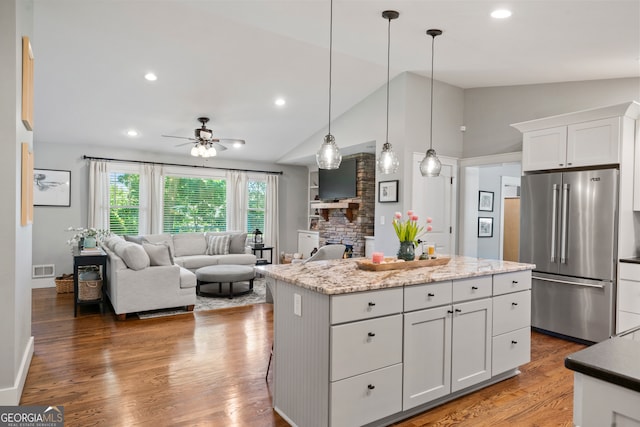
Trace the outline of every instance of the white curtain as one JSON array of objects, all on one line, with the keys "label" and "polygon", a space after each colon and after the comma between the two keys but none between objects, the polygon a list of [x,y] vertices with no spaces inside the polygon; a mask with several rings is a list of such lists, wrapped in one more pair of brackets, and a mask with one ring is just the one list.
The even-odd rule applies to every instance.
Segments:
[{"label": "white curtain", "polygon": [[109,229],[109,180],[108,163],[104,161],[91,160],[89,164],[89,195],[88,218],[88,227],[93,227],[99,229]]},{"label": "white curtain", "polygon": [[227,226],[229,231],[244,231],[246,227],[247,209],[247,176],[246,172],[234,171],[228,171],[226,175],[227,181]]},{"label": "white curtain", "polygon": [[266,246],[273,246],[274,262],[279,263],[279,214],[278,210],[279,182],[279,175],[271,174],[267,174],[266,179],[267,184],[266,193],[265,220],[265,226]]},{"label": "white curtain", "polygon": [[140,215],[139,234],[158,234],[163,232],[163,169],[161,165],[151,164],[144,164],[140,173],[140,187],[139,189],[140,199],[139,203]]}]

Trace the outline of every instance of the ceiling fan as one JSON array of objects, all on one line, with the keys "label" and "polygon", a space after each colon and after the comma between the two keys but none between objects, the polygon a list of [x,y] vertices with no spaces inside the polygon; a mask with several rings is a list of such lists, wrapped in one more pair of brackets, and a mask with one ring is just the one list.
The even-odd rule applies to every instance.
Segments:
[{"label": "ceiling fan", "polygon": [[245,144],[245,140],[241,139],[219,138],[214,138],[212,130],[211,130],[206,127],[206,123],[209,121],[209,117],[201,117],[197,119],[201,124],[201,127],[194,130],[195,138],[166,135],[162,135],[162,137],[176,138],[181,139],[186,139],[190,141],[182,144],[178,144],[177,146],[181,146],[193,144],[190,154],[195,157],[199,156],[204,157],[212,157],[217,155],[217,151],[223,151],[228,149],[224,144],[233,144],[234,148]]}]

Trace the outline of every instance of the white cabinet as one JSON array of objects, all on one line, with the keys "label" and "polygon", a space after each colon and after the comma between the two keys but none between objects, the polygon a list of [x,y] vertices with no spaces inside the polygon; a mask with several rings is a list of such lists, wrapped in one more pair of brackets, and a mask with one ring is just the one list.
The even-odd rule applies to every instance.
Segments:
[{"label": "white cabinet", "polygon": [[313,250],[319,248],[319,232],[299,230],[298,233],[298,253],[302,254],[302,258],[308,258]]},{"label": "white cabinet", "polygon": [[308,214],[307,228],[311,230],[317,230],[318,222],[320,217],[319,213],[316,208],[313,207],[313,202],[317,203],[319,199],[319,173],[317,169],[310,169],[308,175],[308,191],[307,216]]},{"label": "white cabinet", "polygon": [[586,427],[614,426],[619,427],[640,427],[640,393],[620,386],[597,379],[581,373],[574,372],[574,411],[573,422],[575,426]]},{"label": "white cabinet", "polygon": [[523,136],[523,171],[528,171],[611,164],[620,164],[620,117],[608,118],[563,126],[525,132]]},{"label": "white cabinet", "polygon": [[[491,296],[491,276],[423,285],[405,288],[405,304],[411,301],[412,306],[419,304],[429,306],[435,301],[450,301],[452,293],[454,300],[468,300],[481,297],[481,299],[407,313],[405,305],[404,324],[404,342],[403,411],[471,386],[491,378],[492,301],[485,296]],[[453,291],[446,295],[448,290]]]},{"label": "white cabinet", "polygon": [[619,333],[640,325],[640,264],[621,262],[619,264],[619,272],[618,291],[616,332]]}]

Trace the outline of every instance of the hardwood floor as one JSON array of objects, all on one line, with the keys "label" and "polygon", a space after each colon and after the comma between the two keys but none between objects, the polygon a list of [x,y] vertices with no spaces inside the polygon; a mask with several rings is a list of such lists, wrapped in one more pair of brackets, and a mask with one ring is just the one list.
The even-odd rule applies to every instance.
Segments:
[{"label": "hardwood floor", "polygon": [[[101,316],[96,306],[82,306],[77,318],[73,319],[73,299],[71,294],[56,294],[53,288],[33,290],[32,319],[32,334],[35,338],[35,351],[21,400],[21,405],[64,405],[66,426],[106,425],[111,426],[288,426],[286,422],[271,409],[272,377],[267,384],[264,377],[272,340],[272,305],[264,304],[145,320],[131,318],[123,322],[116,321],[112,312]],[[395,425],[405,427],[428,426],[572,426],[573,373],[562,366],[565,356],[580,349],[582,345],[532,333],[532,362],[523,367],[521,375],[461,398]]]}]

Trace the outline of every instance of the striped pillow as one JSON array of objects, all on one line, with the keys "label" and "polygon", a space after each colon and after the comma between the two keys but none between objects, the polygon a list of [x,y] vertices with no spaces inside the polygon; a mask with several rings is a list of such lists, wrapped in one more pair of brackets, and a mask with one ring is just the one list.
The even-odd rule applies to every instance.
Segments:
[{"label": "striped pillow", "polygon": [[230,235],[223,235],[221,236],[208,236],[206,255],[229,255]]}]

